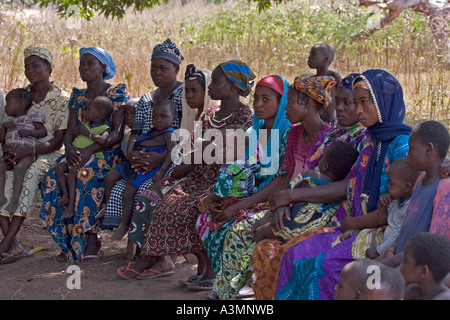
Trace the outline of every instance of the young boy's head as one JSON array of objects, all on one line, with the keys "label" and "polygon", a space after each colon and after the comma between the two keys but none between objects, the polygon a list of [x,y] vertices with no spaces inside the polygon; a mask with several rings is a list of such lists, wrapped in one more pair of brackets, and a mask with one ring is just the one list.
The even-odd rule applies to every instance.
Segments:
[{"label": "young boy's head", "polygon": [[32,105],[32,98],[31,93],[27,90],[23,88],[17,88],[12,90],[7,94],[5,98],[6,102],[5,111],[8,116],[15,117],[25,115]]},{"label": "young boy's head", "polygon": [[436,283],[442,282],[450,271],[450,241],[446,236],[435,234],[428,232],[422,232],[413,236],[408,242],[405,249],[403,262],[400,270],[405,279],[406,284],[415,283],[422,284],[427,281],[433,281]]},{"label": "young boy's head", "polygon": [[111,99],[107,97],[103,96],[98,96],[89,102],[85,111],[84,114],[86,121],[97,124],[101,124],[105,122],[109,118],[113,112],[114,107]]},{"label": "young boy's head", "polygon": [[411,133],[409,140],[409,149],[407,156],[410,161],[412,167],[417,171],[425,171],[430,168],[430,165],[434,165],[435,160],[442,162],[445,158],[449,149],[450,141],[450,136],[448,130],[442,123],[433,120],[429,120],[415,126]]},{"label": "young boy's head", "polygon": [[338,181],[342,180],[347,176],[358,157],[359,153],[354,147],[347,143],[338,140],[327,148],[319,162],[319,171],[324,174],[328,176],[334,181]]},{"label": "young boy's head", "polygon": [[367,277],[359,291],[359,300],[401,300],[404,298],[405,290],[405,282],[401,273],[396,269],[381,264],[372,270],[370,274]]},{"label": "young boy's head", "polygon": [[356,260],[351,262],[344,266],[340,273],[340,279],[338,283],[335,287],[335,293],[334,300],[354,300],[358,299],[360,289],[363,285],[366,280],[369,273],[371,273],[371,266],[379,266],[382,264],[374,260],[365,259],[363,260]]},{"label": "young boy's head", "polygon": [[139,98],[132,98],[125,103],[124,108],[124,119],[125,125],[129,127],[130,128],[132,128],[134,122],[135,114],[135,109],[136,105],[139,100]]},{"label": "young boy's head", "polygon": [[316,69],[320,68],[327,67],[331,64],[334,59],[334,50],[330,45],[326,44],[316,44],[311,48],[309,56],[307,61],[308,65],[311,69]]},{"label": "young boy's head", "polygon": [[414,184],[418,177],[419,172],[413,169],[410,162],[407,158],[400,158],[393,162],[389,167],[387,171],[387,174],[389,181],[388,187],[391,198],[396,199],[404,200],[409,198],[413,189]]},{"label": "young boy's head", "polygon": [[158,131],[162,131],[167,129],[171,127],[176,118],[176,106],[173,101],[168,99],[164,99],[157,102],[153,104],[152,119],[152,124],[154,128]]}]

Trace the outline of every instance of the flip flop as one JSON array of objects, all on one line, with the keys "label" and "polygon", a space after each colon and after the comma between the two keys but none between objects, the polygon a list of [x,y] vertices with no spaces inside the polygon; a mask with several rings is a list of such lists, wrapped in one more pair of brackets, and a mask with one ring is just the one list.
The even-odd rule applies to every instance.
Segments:
[{"label": "flip flop", "polygon": [[[175,273],[175,271],[173,270],[162,272],[157,270],[151,269],[147,269],[137,276],[137,279],[144,280],[148,279],[152,279],[167,276]],[[150,275],[146,276],[145,273],[152,273],[152,275]]]},{"label": "flip flop", "polygon": [[23,253],[19,255],[13,255],[15,254],[2,258],[0,261],[0,265],[7,264],[9,264],[23,257],[24,257],[24,253]]},{"label": "flip flop", "polygon": [[[202,291],[209,291],[213,289],[213,286],[215,282],[215,278],[213,279],[206,279],[197,281],[197,283],[190,285],[187,286],[187,288],[191,290]],[[200,284],[207,284],[212,286],[203,286]]]},{"label": "flip flop", "polygon": [[[121,266],[117,269],[117,273],[122,279],[129,280],[136,279],[140,274],[139,272],[135,270],[130,268],[131,265],[136,263],[132,261],[126,267],[124,271]],[[126,271],[130,271],[131,272],[135,275],[134,277],[126,276],[125,273]]]},{"label": "flip flop", "polygon": [[202,275],[192,275],[186,280],[179,280],[179,283],[185,286],[186,286],[197,283],[202,277]]},{"label": "flip flop", "polygon": [[97,255],[89,255],[85,256],[82,254],[81,256],[80,263],[85,264],[94,264],[98,263],[101,259],[104,253],[102,250],[99,250]]}]

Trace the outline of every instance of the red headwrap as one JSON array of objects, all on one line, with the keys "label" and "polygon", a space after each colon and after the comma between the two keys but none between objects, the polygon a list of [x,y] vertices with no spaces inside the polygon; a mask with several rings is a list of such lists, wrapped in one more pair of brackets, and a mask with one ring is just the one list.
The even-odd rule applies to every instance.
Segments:
[{"label": "red headwrap", "polygon": [[274,90],[280,94],[281,96],[283,93],[284,86],[283,81],[280,77],[276,76],[268,76],[263,78],[257,83],[256,87],[257,86],[265,86],[270,88]]}]

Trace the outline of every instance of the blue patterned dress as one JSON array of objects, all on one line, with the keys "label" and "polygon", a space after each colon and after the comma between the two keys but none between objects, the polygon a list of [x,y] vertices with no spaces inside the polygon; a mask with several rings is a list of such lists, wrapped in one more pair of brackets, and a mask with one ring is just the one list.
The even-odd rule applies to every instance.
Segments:
[{"label": "blue patterned dress", "polygon": [[[98,232],[100,228],[100,221],[95,219],[95,215],[101,208],[104,203],[103,199],[105,182],[104,177],[119,160],[121,155],[120,143],[107,150],[103,151],[104,159],[96,158],[77,173],[75,209],[73,217],[68,219],[60,219],[65,207],[56,205],[61,195],[55,172],[55,166],[64,156],[59,158],[44,179],[41,190],[43,202],[40,215],[48,226],[48,230],[54,241],[58,244],[69,260],[79,260],[83,254],[87,241],[87,232]],[[78,126],[85,124],[84,112],[90,99],[86,98],[87,90],[74,88],[68,106],[76,112]],[[118,111],[129,99],[125,84],[119,84],[115,86],[110,85],[104,94],[114,102],[114,112]],[[106,123],[112,127],[111,117]]]}]

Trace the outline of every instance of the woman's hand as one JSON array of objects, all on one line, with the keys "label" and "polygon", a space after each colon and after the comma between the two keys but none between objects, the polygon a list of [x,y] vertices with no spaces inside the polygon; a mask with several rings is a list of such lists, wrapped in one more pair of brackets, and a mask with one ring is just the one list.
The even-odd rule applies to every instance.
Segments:
[{"label": "woman's hand", "polygon": [[152,170],[162,163],[166,157],[167,151],[159,153],[157,152],[146,152],[142,150],[136,151],[131,151],[128,158],[132,166],[136,172],[140,172],[140,171],[145,169],[146,173]]},{"label": "woman's hand", "polygon": [[273,213],[272,218],[272,227],[273,231],[278,232],[280,232],[284,226],[284,224],[283,220],[291,221],[290,208],[289,206],[282,206],[284,207],[280,207]]},{"label": "woman's hand", "polygon": [[185,177],[190,172],[194,169],[195,165],[193,164],[187,165],[189,164],[181,164],[173,168],[171,175],[173,177],[176,179],[180,179]]},{"label": "woman's hand", "polygon": [[4,157],[8,159],[14,166],[23,158],[33,155],[33,149],[28,146],[21,145],[19,146],[14,146],[10,149],[6,155],[4,153]]},{"label": "woman's hand", "polygon": [[78,166],[82,159],[81,160],[81,155],[79,150],[71,145],[69,146],[67,146],[65,150],[65,154],[66,160],[69,166],[69,167],[73,167]]},{"label": "woman's hand", "polygon": [[292,201],[291,202],[290,195],[290,189],[286,190],[283,190],[276,192],[269,198],[270,210],[274,213],[278,208],[283,207],[289,206]]},{"label": "woman's hand", "polygon": [[446,159],[441,163],[440,170],[440,174],[442,178],[447,178],[450,174],[450,159]]},{"label": "woman's hand", "polygon": [[217,208],[219,204],[216,202],[211,202],[208,207],[209,208],[209,212],[215,222],[221,223],[225,223],[231,220],[232,218],[237,212],[231,205],[227,207],[222,210]]}]

